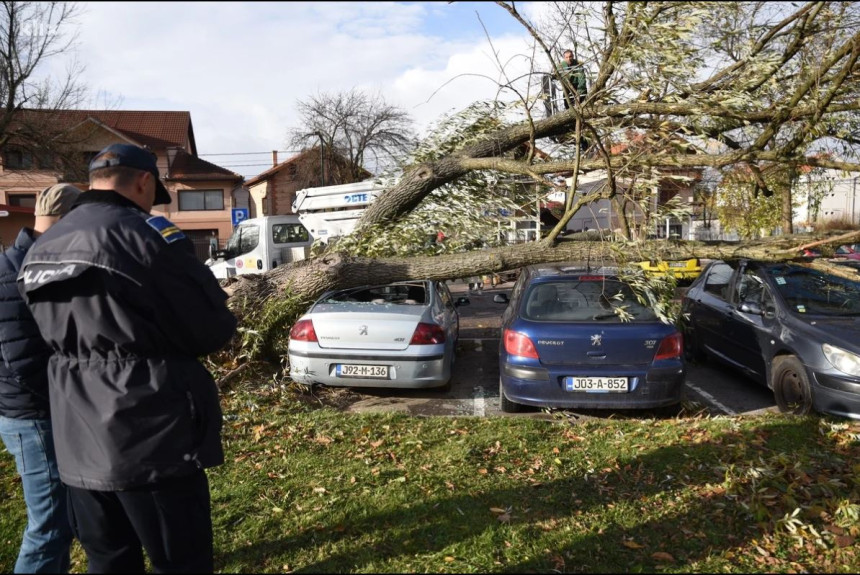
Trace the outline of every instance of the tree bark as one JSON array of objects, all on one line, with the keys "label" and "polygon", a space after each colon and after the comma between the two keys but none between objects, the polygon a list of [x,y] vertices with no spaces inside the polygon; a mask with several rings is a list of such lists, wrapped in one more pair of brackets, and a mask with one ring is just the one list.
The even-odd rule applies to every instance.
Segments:
[{"label": "tree bark", "polygon": [[[854,242],[860,237],[860,231],[839,235],[802,235],[771,237],[742,243],[728,242],[668,242],[662,239],[625,244],[608,241],[580,241],[565,238],[553,245],[543,241],[462,253],[433,256],[377,259],[334,253],[279,267],[267,273],[237,276],[232,284],[226,287],[234,309],[244,301],[253,302],[257,305],[273,296],[289,295],[310,301],[328,290],[414,279],[449,280],[518,269],[527,265],[543,262],[589,262],[595,265],[613,265],[654,259],[675,260],[692,258],[729,260],[743,258],[779,261],[796,258],[802,248]],[[830,264],[823,260],[809,263],[814,267],[854,279],[859,279],[855,269]],[[579,235],[595,238],[600,232],[587,232]]]}]

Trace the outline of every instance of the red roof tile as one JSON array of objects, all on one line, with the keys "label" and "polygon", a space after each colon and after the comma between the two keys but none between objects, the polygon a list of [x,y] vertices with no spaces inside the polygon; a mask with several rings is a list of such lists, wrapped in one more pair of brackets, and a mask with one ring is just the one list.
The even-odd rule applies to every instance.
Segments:
[{"label": "red roof tile", "polygon": [[180,148],[170,165],[167,180],[179,180],[183,181],[196,180],[232,180],[239,181],[243,180],[243,176],[216,165],[192,155]]},{"label": "red roof tile", "polygon": [[[254,185],[269,178],[287,166],[308,155],[312,155],[315,159],[319,157],[319,147],[314,147],[304,151],[270,168],[245,182],[246,187]],[[365,177],[369,177],[373,175],[366,170],[361,169]]]},{"label": "red roof tile", "polygon": [[116,110],[62,110],[56,111],[22,110],[22,123],[37,114],[58,124],[72,127],[91,118],[114,130],[122,133],[140,144],[155,150],[173,146],[185,146],[189,142],[189,153],[196,155],[196,145],[189,111],[138,111]]}]

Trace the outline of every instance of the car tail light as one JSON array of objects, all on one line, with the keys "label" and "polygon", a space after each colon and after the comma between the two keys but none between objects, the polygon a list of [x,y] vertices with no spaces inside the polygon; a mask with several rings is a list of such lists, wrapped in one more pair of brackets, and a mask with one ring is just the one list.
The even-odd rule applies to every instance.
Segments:
[{"label": "car tail light", "polygon": [[290,338],[297,341],[318,342],[318,339],[311,319],[306,319],[296,322],[290,331]]},{"label": "car tail light", "polygon": [[430,323],[419,323],[416,328],[409,345],[430,345],[444,343],[446,339],[444,330],[438,325]]},{"label": "car tail light", "polygon": [[506,329],[504,333],[504,339],[505,351],[510,355],[539,359],[539,357],[533,342],[525,335],[512,330]]},{"label": "car tail light", "polygon": [[681,357],[683,348],[682,335],[679,333],[675,333],[663,339],[655,355],[654,360],[673,359]]}]

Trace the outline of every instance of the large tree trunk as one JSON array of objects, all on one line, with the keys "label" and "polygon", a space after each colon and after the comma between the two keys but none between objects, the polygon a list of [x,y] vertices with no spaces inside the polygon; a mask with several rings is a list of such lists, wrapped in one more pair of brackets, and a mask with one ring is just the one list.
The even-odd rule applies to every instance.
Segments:
[{"label": "large tree trunk", "polygon": [[[420,257],[375,259],[334,253],[280,267],[261,275],[241,275],[227,289],[233,303],[248,301],[258,305],[272,296],[288,295],[305,300],[312,300],[327,290],[413,279],[447,280],[512,270],[534,263],[572,261],[611,265],[617,262],[633,262],[654,259],[684,259],[688,258],[788,260],[797,257],[800,248],[831,243],[849,243],[860,236],[860,231],[836,236],[778,236],[740,244],[732,242],[671,242],[656,240],[627,245],[608,241],[579,241],[567,238],[554,245],[544,242],[535,242],[465,253]],[[817,261],[811,265],[849,277],[858,278],[854,269],[830,265],[824,261]],[[595,238],[597,231],[579,235]]]}]

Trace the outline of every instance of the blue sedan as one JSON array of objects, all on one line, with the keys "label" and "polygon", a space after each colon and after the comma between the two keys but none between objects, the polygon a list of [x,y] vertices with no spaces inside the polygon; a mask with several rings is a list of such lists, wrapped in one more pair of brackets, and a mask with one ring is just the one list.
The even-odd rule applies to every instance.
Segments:
[{"label": "blue sedan", "polygon": [[590,271],[587,266],[572,264],[543,264],[524,268],[513,289],[510,301],[500,294],[495,301],[509,303],[502,317],[499,359],[501,409],[505,412],[517,412],[525,405],[542,407],[616,409],[666,407],[682,401],[685,374],[682,335],[674,326],[660,321],[650,307],[639,302],[628,284],[613,274]]}]

